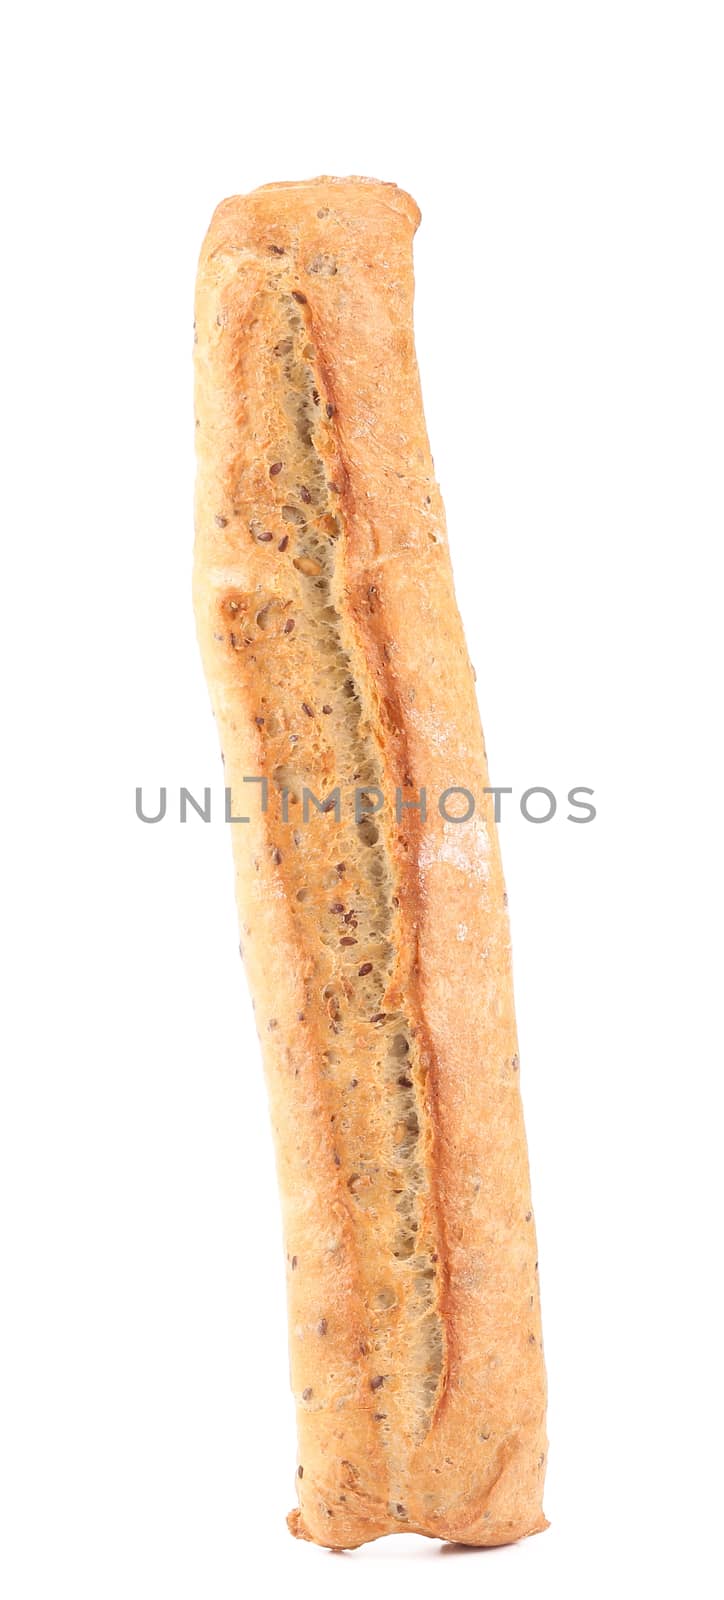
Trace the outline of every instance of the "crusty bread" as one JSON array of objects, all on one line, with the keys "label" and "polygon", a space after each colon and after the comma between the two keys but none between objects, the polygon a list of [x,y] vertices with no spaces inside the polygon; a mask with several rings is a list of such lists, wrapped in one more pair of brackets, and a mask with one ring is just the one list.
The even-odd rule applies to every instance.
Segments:
[{"label": "crusty bread", "polygon": [[[535,1242],[520,1095],[506,903],[472,673],[454,595],[443,512],[426,434],[412,332],[414,201],[393,185],[364,179],[321,179],[268,186],[218,207],[202,250],[196,297],[196,435],[198,456],[195,610],[234,815],[251,819],[232,826],[241,935],[267,1075],[284,1220],[292,1377],[299,1421],[298,1508],[288,1518],[293,1533],[330,1547],[351,1547],[390,1532],[412,1531],[471,1544],[502,1544],[544,1528],[545,1392]],[[469,789],[477,807],[468,822],[445,820],[437,801],[452,786]],[[450,814],[469,804],[459,796],[444,803]],[[414,808],[425,788],[428,815]]]}]

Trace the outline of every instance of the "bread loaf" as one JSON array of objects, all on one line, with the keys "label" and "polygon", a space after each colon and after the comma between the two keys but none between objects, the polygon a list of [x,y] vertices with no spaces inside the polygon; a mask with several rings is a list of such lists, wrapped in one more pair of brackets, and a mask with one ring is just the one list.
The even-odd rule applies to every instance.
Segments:
[{"label": "bread loaf", "polygon": [[266,186],[218,207],[203,247],[196,291],[196,435],[198,462],[194,595],[198,632],[225,764],[232,827],[241,938],[266,1071],[283,1213],[292,1380],[298,1415],[297,1507],[287,1519],[295,1535],[338,1549],[404,1530],[480,1546],[506,1543],[544,1528],[545,1392],[535,1241],[520,1094],[506,903],[473,678],[455,600],[443,511],[427,440],[413,340],[412,239],[420,217],[413,199],[393,185],[355,177]]}]

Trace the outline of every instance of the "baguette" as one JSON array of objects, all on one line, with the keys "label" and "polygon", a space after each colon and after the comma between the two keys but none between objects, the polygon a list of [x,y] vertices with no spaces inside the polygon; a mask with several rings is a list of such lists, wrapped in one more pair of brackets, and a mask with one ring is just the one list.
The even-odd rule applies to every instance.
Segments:
[{"label": "baguette", "polygon": [[385,1534],[408,1531],[473,1545],[501,1545],[542,1529],[546,1399],[534,1228],[520,1096],[507,910],[473,677],[454,595],[444,516],[426,434],[413,339],[412,239],[420,217],[413,199],[390,183],[326,177],[265,187],[219,205],[203,246],[197,282],[195,343],[197,475],[194,601],[201,652],[221,741],[231,815],[250,818],[232,828],[241,941],[263,1053],[275,1143],[286,1256],[291,1374],[298,1420],[297,1507],[287,1519],[293,1534],[331,1548],[352,1548]]}]

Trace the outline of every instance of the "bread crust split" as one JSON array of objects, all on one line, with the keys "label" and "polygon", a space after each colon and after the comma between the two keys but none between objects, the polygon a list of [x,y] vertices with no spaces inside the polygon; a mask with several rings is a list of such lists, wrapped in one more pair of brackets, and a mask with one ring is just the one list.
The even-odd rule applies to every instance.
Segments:
[{"label": "bread crust split", "polygon": [[[232,830],[241,937],[268,1083],[285,1238],[291,1371],[298,1421],[297,1507],[287,1519],[295,1536],[340,1549],[403,1530],[474,1545],[504,1544],[544,1528],[545,1388],[535,1238],[520,1095],[507,910],[475,688],[454,593],[444,516],[426,433],[413,338],[412,239],[420,218],[414,201],[394,185],[369,179],[324,178],[269,186],[220,204],[203,245],[197,281],[195,339],[197,476],[194,598],[199,638],[235,811],[252,821]],[[424,820],[413,802],[464,785],[476,798],[469,821],[447,822],[432,802]],[[368,785],[361,815],[347,804],[303,817],[305,788],[328,798],[337,784],[343,795]],[[267,777],[269,805],[250,805],[244,778]],[[411,801],[396,815],[396,789]]]}]

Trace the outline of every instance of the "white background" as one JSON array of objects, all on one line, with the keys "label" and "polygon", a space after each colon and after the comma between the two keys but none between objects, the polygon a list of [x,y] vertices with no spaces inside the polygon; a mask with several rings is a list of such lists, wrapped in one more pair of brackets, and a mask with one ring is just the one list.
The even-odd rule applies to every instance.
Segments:
[{"label": "white background", "polygon": [[[278,1582],[300,1597],[399,1593],[568,1597],[717,1592],[716,1522],[721,1515],[721,1084],[720,673],[724,324],[722,10],[717,3],[565,3],[232,5],[19,6],[4,45],[3,369],[6,382],[3,583],[7,1045],[2,1087],[0,1588],[6,1600],[230,1600]],[[511,787],[592,785],[599,814],[591,826],[525,824],[512,798],[501,828],[513,923],[522,1071],[538,1227],[550,1396],[549,1532],[510,1550],[463,1552],[406,1536],[341,1558],[291,1541],[283,1524],[294,1497],[295,1449],[276,1189],[256,1038],[237,948],[228,829],[194,820],[144,827],[134,817],[134,786],[221,790],[222,774],[189,609],[193,460],[191,333],[193,279],[202,236],[217,200],[266,181],[321,173],[371,173],[408,187],[424,211],[416,246],[418,352],[436,467],[446,500],[457,587],[475,665],[494,781]]]}]

